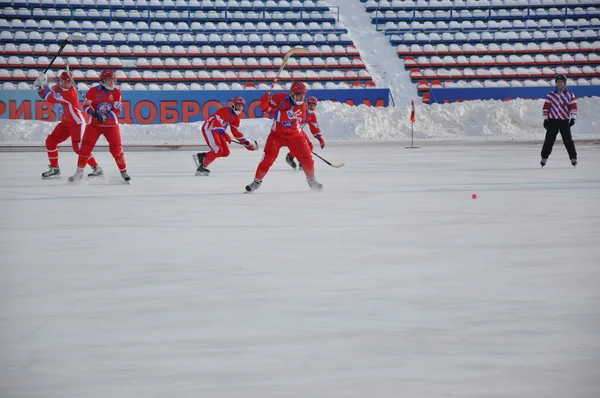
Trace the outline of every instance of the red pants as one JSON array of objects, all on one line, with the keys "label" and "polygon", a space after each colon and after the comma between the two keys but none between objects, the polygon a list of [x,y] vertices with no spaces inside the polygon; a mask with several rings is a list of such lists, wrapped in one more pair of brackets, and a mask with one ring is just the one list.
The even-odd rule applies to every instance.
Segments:
[{"label": "red pants", "polygon": [[[50,167],[58,167],[59,153],[58,145],[66,140],[70,137],[71,138],[73,151],[79,155],[81,137],[84,125],[66,125],[60,121],[55,127],[46,140],[46,145]],[[98,164],[95,159],[91,154],[87,161],[88,164],[93,167],[98,166]]]},{"label": "red pants", "polygon": [[288,138],[284,138],[275,133],[271,132],[267,139],[265,145],[263,158],[257,168],[255,176],[256,180],[262,180],[267,173],[277,157],[282,146],[287,146],[293,156],[297,158],[302,165],[307,178],[314,178],[314,162],[310,148],[303,134],[298,134]]},{"label": "red pants", "polygon": [[[306,139],[307,143],[309,145],[309,149],[312,153],[313,147],[313,146],[308,135],[304,132],[304,138]],[[288,156],[289,156],[293,159],[294,157],[290,151],[288,154]]]},{"label": "red pants", "polygon": [[207,143],[211,150],[207,154],[204,161],[204,165],[207,166],[211,164],[214,160],[220,157],[226,157],[230,155],[230,150],[227,142],[224,136],[216,132],[206,131],[205,129],[205,125],[202,125],[202,131],[203,135]]},{"label": "red pants", "polygon": [[120,171],[126,171],[127,167],[125,157],[123,151],[119,126],[103,127],[88,125],[85,130],[79,154],[77,168],[83,168],[91,155],[91,153],[100,135],[104,135],[109,145],[109,149]]}]

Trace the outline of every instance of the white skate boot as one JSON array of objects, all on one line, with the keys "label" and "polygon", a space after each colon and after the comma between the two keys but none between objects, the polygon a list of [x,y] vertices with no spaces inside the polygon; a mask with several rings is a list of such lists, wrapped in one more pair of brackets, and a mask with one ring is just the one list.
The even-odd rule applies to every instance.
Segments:
[{"label": "white skate boot", "polygon": [[320,183],[314,178],[307,178],[308,185],[310,186],[311,190],[317,192],[321,192],[323,188],[323,185]]},{"label": "white skate boot", "polygon": [[249,193],[253,192],[259,188],[262,182],[262,181],[255,179],[253,181],[245,187],[246,192],[244,193]]},{"label": "white skate boot", "polygon": [[58,166],[56,167],[49,166],[50,169],[47,171],[42,173],[42,179],[56,179],[61,178],[60,169]]},{"label": "white skate boot", "polygon": [[77,168],[76,172],[74,175],[69,177],[68,180],[69,183],[75,183],[81,181],[83,178],[83,168]]},{"label": "white skate boot", "polygon": [[99,166],[96,166],[92,167],[93,171],[86,176],[89,178],[103,178],[104,176],[104,174],[102,168]]}]

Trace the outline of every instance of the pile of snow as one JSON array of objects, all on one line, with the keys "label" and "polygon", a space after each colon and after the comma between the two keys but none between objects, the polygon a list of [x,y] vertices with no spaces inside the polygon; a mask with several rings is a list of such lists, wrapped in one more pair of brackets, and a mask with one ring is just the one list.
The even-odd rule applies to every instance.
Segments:
[{"label": "pile of snow", "polygon": [[[515,100],[507,102],[497,101],[472,101],[448,104],[416,105],[416,122],[414,126],[414,139],[443,141],[450,140],[476,140],[527,141],[543,139],[544,133],[541,111],[544,100]],[[374,141],[407,141],[411,138],[410,106],[378,108],[361,105],[357,107],[326,101],[322,101],[317,109],[320,124],[327,141],[369,140]],[[124,144],[205,144],[200,131],[201,122],[185,124],[153,125],[121,125]],[[46,137],[57,123],[17,120],[0,120],[0,145],[43,145]],[[600,98],[579,98],[579,115],[573,131],[575,139],[600,139]],[[264,142],[269,132],[271,122],[266,119],[242,120],[242,129],[247,136]]]}]

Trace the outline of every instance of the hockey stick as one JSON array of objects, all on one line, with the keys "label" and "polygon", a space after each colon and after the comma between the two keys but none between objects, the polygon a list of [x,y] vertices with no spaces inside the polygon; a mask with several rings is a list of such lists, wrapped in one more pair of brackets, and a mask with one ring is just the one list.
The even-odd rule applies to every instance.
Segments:
[{"label": "hockey stick", "polygon": [[288,51],[285,55],[281,66],[276,77],[273,82],[268,92],[270,98],[270,94],[273,90],[275,85],[279,80],[281,76],[281,74],[287,64],[288,61],[291,56],[295,54],[307,54],[308,52],[309,51],[304,48],[298,47],[299,48],[294,48]]},{"label": "hockey stick", "polygon": [[344,166],[346,164],[342,162],[340,163],[335,163],[335,164],[330,162],[313,151],[312,153],[320,159],[330,166],[334,168],[340,168]]},{"label": "hockey stick", "polygon": [[[197,168],[199,167],[199,163],[197,155],[192,155],[192,156]],[[259,149],[259,146],[256,140],[253,140],[255,151]],[[241,145],[245,145],[240,142],[236,140],[232,140],[232,142]]]},{"label": "hockey stick", "polygon": [[57,58],[62,52],[64,48],[67,44],[70,44],[73,40],[77,40],[84,41],[86,40],[83,36],[79,35],[71,35],[66,38],[59,49],[57,53],[50,62],[48,66],[46,68],[43,73],[45,74],[48,70],[53,64]]},{"label": "hockey stick", "polygon": [[[259,150],[259,146],[256,140],[253,140],[254,148],[255,151]],[[245,145],[240,142],[236,140],[232,140],[232,142],[237,144],[245,146]]]},{"label": "hockey stick", "polygon": [[66,70],[70,77],[71,83],[78,93],[83,99],[84,103],[88,103],[87,104],[93,111],[95,111],[94,107],[93,106],[81,92],[76,85],[73,78],[70,73],[70,68],[68,60],[66,62]]}]

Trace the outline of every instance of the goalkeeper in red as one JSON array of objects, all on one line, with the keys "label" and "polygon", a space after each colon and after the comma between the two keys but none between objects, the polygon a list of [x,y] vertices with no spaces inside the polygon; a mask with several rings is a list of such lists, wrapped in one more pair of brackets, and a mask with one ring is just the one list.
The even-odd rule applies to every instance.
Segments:
[{"label": "goalkeeper in red", "polygon": [[218,158],[230,156],[230,150],[228,144],[232,143],[232,138],[226,131],[229,126],[234,137],[250,151],[255,151],[254,145],[246,139],[240,129],[240,115],[243,110],[246,103],[242,97],[237,96],[233,98],[231,107],[223,107],[209,117],[203,124],[201,128],[204,137],[210,149],[210,152],[198,153],[193,156],[197,166],[196,176],[208,176],[210,171],[207,167]]},{"label": "goalkeeper in red", "polygon": [[[50,87],[45,74],[41,73],[33,85],[41,98],[52,104],[59,104],[60,112],[61,115],[60,120],[46,140],[46,146],[49,163],[49,170],[42,173],[42,179],[53,179],[61,177],[59,162],[59,152],[58,145],[66,140],[70,137],[73,150],[78,155],[80,148],[80,144],[86,124],[84,115],[79,106],[78,94],[73,84],[73,77],[69,72],[63,71],[59,76],[59,83]],[[103,172],[99,166],[95,158],[90,155],[86,162],[93,168],[93,174],[101,176]]]},{"label": "goalkeeper in red", "polygon": [[307,114],[307,108],[304,102],[307,91],[306,85],[301,82],[294,82],[291,86],[289,94],[285,93],[279,93],[271,96],[267,94],[262,97],[261,110],[270,108],[273,112],[273,122],[270,133],[265,144],[263,159],[259,164],[256,171],[254,180],[245,187],[246,192],[252,192],[259,188],[263,179],[276,159],[282,146],[288,147],[292,155],[303,165],[308,184],[313,191],[322,191],[322,185],[315,179],[314,162],[310,148],[308,144],[306,135],[301,128]]}]

